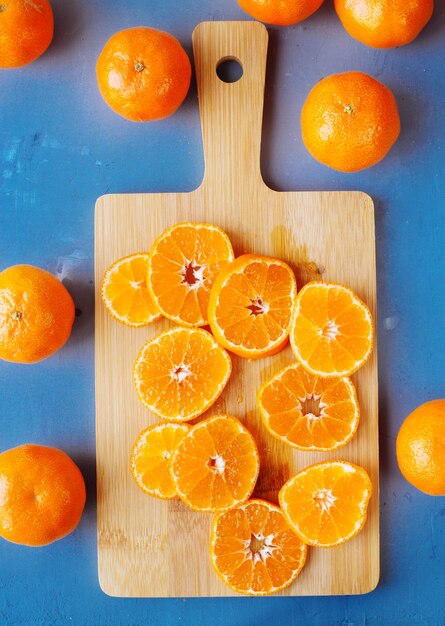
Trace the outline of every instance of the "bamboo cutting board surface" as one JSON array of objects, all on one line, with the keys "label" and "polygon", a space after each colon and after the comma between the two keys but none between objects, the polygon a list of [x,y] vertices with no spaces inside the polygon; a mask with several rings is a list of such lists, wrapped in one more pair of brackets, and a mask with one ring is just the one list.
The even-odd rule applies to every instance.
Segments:
[{"label": "bamboo cutting board surface", "polygon": [[[183,596],[227,596],[235,594],[221,582],[211,568],[208,552],[211,515],[195,513],[179,501],[162,502],[141,493],[129,473],[129,453],[139,430],[159,420],[139,402],[132,381],[132,368],[141,344],[171,324],[165,320],[145,329],[129,329],[111,319],[100,302],[100,285],[104,271],[115,259],[134,252],[148,251],[155,238],[168,226],[181,221],[205,221],[217,224],[228,232],[237,255],[249,251],[282,258],[294,268],[299,286],[312,279],[336,280],[351,287],[367,302],[375,316],[376,290],[374,211],[371,199],[361,192],[279,193],[268,189],[260,174],[260,148],[268,32],[262,24],[253,22],[215,23],[199,24],[194,33],[193,42],[206,165],[205,179],[199,189],[191,193],[110,195],[99,198],[96,207],[95,253],[96,291],[96,362],[98,549],[99,578],[102,589],[112,596],[168,597]],[[378,400],[376,351],[370,362],[354,376],[361,408],[361,420],[357,435],[348,445],[333,453],[298,452],[274,439],[263,427],[254,403],[259,384],[293,360],[289,346],[277,356],[250,362],[233,356],[233,373],[225,392],[206,416],[224,411],[237,417],[252,431],[260,448],[261,470],[254,496],[277,501],[277,493],[287,478],[306,466],[325,459],[346,459],[365,467],[371,477],[374,489],[367,522],[363,532],[345,545],[332,549],[309,549],[308,562],[297,581],[280,595],[321,595],[366,593],[376,586],[379,575]],[[229,58],[240,60],[244,73],[240,81],[230,84],[220,81],[215,70],[221,60]]]}]

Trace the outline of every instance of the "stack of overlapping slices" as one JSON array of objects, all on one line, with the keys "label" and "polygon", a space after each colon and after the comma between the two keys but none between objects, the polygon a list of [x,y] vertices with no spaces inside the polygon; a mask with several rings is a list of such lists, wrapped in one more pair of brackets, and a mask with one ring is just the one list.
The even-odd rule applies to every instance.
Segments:
[{"label": "stack of overlapping slices", "polygon": [[296,361],[264,383],[258,391],[257,405],[268,432],[285,444],[307,451],[332,451],[350,442],[359,424],[359,408],[355,388],[349,376],[367,361],[373,345],[373,322],[368,308],[350,289],[334,283],[311,282],[298,291],[293,269],[279,259],[250,254],[235,258],[229,236],[217,226],[201,223],[183,223],[174,225],[159,236],[148,253],[133,254],[115,262],[104,274],[102,298],[112,317],[128,326],[139,327],[151,324],[163,316],[176,324],[143,345],[134,363],[133,378],[141,403],[163,420],[141,431],[131,451],[130,464],[133,477],[143,493],[162,499],[179,498],[195,511],[217,513],[212,524],[210,559],[220,578],[235,591],[253,595],[269,594],[290,586],[305,565],[307,546],[332,547],[351,539],[364,527],[372,486],[366,470],[346,461],[328,461],[306,467],[283,485],[278,496],[280,505],[251,497],[259,474],[260,456],[255,440],[242,423],[233,416],[217,414],[189,425],[209,409],[223,392],[232,372],[232,358],[258,359],[278,353],[290,341]]}]

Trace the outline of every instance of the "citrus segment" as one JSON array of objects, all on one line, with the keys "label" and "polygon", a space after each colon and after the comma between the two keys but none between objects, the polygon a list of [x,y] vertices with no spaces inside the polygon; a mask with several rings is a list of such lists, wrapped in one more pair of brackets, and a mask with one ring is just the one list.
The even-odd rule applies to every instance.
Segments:
[{"label": "citrus segment", "polygon": [[290,525],[303,542],[317,547],[332,547],[343,543],[355,536],[364,526],[367,515],[367,508],[372,490],[370,478],[363,468],[344,461],[329,461],[308,467],[287,481],[279,492],[279,500],[282,511]]},{"label": "citrus segment", "polygon": [[318,376],[348,376],[364,365],[371,353],[373,344],[373,327],[371,314],[367,306],[349,289],[341,285],[331,283],[313,282],[308,284],[298,293],[290,337],[292,348],[297,359],[307,371]]},{"label": "citrus segment", "polygon": [[177,446],[189,429],[188,425],[173,423],[161,423],[149,427],[141,432],[136,440],[132,450],[130,466],[132,475],[140,489],[148,495],[163,499],[171,499],[177,496],[176,490],[171,477],[170,469],[172,456]]},{"label": "citrus segment", "polygon": [[254,489],[259,471],[259,454],[253,437],[237,419],[223,414],[206,419],[193,427],[179,444],[174,455],[171,468],[173,479],[178,494],[187,505],[196,510],[209,512],[225,510],[247,500]]},{"label": "citrus segment", "polygon": [[295,277],[290,267],[281,260],[252,254],[247,254],[239,257],[230,264],[225,266],[218,275],[211,290],[209,306],[209,322],[213,333],[219,343],[237,355],[253,359],[274,354],[281,350],[287,342],[297,288]]},{"label": "citrus segment", "polygon": [[103,280],[101,293],[104,304],[111,315],[117,320],[128,326],[137,327],[146,326],[161,317],[159,310],[149,294],[146,282],[148,259],[148,254],[136,253],[122,258],[115,262],[106,270]]},{"label": "citrus segment", "polygon": [[287,523],[279,507],[263,500],[253,499],[243,504],[217,515],[212,524],[210,551],[212,564],[216,572],[225,583],[238,593],[253,595],[264,595],[273,593],[288,587],[300,573],[306,561],[307,547],[294,533]]},{"label": "citrus segment", "polygon": [[208,324],[208,314],[209,294],[215,278],[219,271],[234,258],[232,246],[228,237],[220,227],[203,223],[181,223],[173,226],[165,231],[155,242],[150,252],[148,268],[148,287],[153,298],[164,316],[180,324],[188,326],[202,326]]},{"label": "citrus segment", "polygon": [[333,450],[349,442],[357,429],[359,418],[359,409],[355,389],[349,378],[322,378],[311,375],[299,364],[295,363],[287,367],[263,384],[258,393],[257,402],[264,424],[271,434],[281,441],[301,450]]},{"label": "citrus segment", "polygon": [[176,421],[188,421],[206,411],[217,399],[227,383],[231,373],[231,361],[227,352],[219,346],[211,334],[204,330],[175,327],[160,334],[143,346],[134,365],[134,380],[139,397],[146,407],[164,419]]}]

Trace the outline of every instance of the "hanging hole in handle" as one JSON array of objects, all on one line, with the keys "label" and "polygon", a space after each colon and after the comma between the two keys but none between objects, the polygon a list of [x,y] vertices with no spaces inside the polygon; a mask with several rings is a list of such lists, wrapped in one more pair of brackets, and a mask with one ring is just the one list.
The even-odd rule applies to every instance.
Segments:
[{"label": "hanging hole in handle", "polygon": [[223,57],[218,63],[216,68],[216,72],[220,80],[226,83],[234,83],[239,81],[243,75],[243,68],[241,62],[235,57]]}]

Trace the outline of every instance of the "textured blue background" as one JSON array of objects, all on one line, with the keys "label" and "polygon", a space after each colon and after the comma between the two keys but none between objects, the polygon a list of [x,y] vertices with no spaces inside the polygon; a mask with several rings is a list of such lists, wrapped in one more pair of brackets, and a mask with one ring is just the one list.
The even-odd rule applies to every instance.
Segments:
[{"label": "textured blue background", "polygon": [[[118,117],[100,100],[95,81],[95,60],[108,37],[117,30],[136,25],[149,25],[172,32],[191,53],[191,33],[198,21],[247,18],[234,0],[127,0],[54,0],[57,36],[48,53],[32,66],[16,71],[0,71],[0,269],[16,263],[33,263],[54,272],[71,290],[80,313],[70,343],[52,359],[31,367],[0,363],[0,450],[29,441],[62,447],[78,462],[88,481],[88,507],[78,530],[66,539],[44,549],[27,549],[0,541],[0,624],[235,624],[258,625],[276,622],[314,625],[445,624],[445,498],[431,498],[412,489],[398,473],[395,457],[395,436],[404,417],[419,403],[445,395],[445,117],[444,113],[445,15],[441,0],[430,25],[415,43],[399,50],[375,51],[353,41],[342,29],[329,0],[316,15],[304,23],[287,29],[271,28],[261,166],[265,180],[277,190],[362,189],[376,200],[377,254],[378,258],[381,455],[381,583],[374,593],[362,597],[208,600],[119,600],[106,597],[98,586],[96,566],[93,345],[93,210],[96,197],[107,192],[186,191],[199,186],[204,168],[196,92],[193,87],[185,104],[172,119],[138,126]],[[309,88],[325,75],[346,70],[363,70],[382,80],[396,93],[404,127],[399,141],[384,163],[356,175],[339,174],[318,164],[304,151],[299,132],[299,112]]]}]

